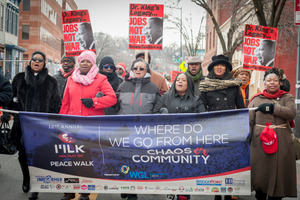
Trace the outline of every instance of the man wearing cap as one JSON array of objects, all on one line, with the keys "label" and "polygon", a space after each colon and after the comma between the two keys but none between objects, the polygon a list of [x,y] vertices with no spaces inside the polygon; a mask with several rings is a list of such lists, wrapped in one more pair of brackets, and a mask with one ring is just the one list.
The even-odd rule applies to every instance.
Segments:
[{"label": "man wearing cap", "polygon": [[58,74],[56,74],[52,77],[56,78],[56,79],[58,83],[59,93],[62,100],[64,93],[64,92],[68,77],[72,75],[72,74],[75,69],[75,65],[76,61],[75,62],[75,57],[67,57],[64,55],[61,60],[62,68],[59,69]]},{"label": "man wearing cap", "polygon": [[245,107],[248,107],[249,101],[249,87],[251,76],[252,71],[244,69],[243,68],[242,66],[231,71],[233,78],[240,79],[242,81],[241,90],[243,96]]},{"label": "man wearing cap", "polygon": [[186,72],[185,73],[191,77],[193,81],[194,85],[194,93],[197,97],[198,96],[200,95],[199,84],[201,80],[204,80],[204,78],[202,74],[202,70],[201,66],[202,60],[199,58],[195,56],[195,57],[190,58],[187,64],[188,64],[188,68]]},{"label": "man wearing cap", "polygon": [[285,90],[283,91],[289,92],[290,90],[290,84],[288,80],[286,79],[286,75],[284,74],[284,70],[282,69],[278,69],[280,76],[280,90]]},{"label": "man wearing cap", "polygon": [[[161,95],[168,91],[168,87],[166,83],[165,79],[162,75],[151,69],[150,68],[151,78],[150,76],[150,81],[155,84],[156,84],[159,89]],[[141,58],[145,60],[145,52],[140,52],[136,55],[136,59],[139,58]],[[151,60],[151,55],[152,54],[148,53],[148,62],[150,66]]]}]

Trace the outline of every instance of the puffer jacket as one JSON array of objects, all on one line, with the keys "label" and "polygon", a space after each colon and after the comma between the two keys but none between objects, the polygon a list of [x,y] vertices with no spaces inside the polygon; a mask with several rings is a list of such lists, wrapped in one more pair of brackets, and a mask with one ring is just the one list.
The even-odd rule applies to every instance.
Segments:
[{"label": "puffer jacket", "polygon": [[[76,115],[83,116],[100,115],[104,115],[104,109],[114,105],[117,102],[115,93],[111,86],[107,80],[106,76],[99,74],[97,74],[92,84],[86,86],[80,83],[75,82],[72,77],[69,77],[67,83],[65,90],[61,108],[59,114]],[[82,103],[81,98],[92,98],[94,106],[89,108],[85,107]],[[98,92],[102,92],[104,95],[103,97],[97,98],[96,95]]]},{"label": "puffer jacket", "polygon": [[145,77],[139,79],[130,77],[121,84],[117,90],[116,94],[120,108],[118,114],[152,114],[154,106],[160,97],[161,96],[158,88],[155,84],[150,81],[150,74],[146,73]]},{"label": "puffer jacket", "polygon": [[163,108],[167,108],[169,114],[170,113],[196,113],[205,112],[205,108],[204,105],[198,96],[194,96],[193,98],[189,98],[185,99],[184,96],[180,96],[177,92],[175,95],[175,98],[172,99],[171,102],[169,101],[171,93],[172,92],[166,92],[158,101],[155,105],[154,109],[154,113],[160,113],[160,109]]}]

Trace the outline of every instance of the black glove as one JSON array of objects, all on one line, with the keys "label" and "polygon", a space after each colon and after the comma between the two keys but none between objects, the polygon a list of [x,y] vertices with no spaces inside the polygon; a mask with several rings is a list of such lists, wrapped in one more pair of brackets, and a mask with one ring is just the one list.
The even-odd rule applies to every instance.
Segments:
[{"label": "black glove", "polygon": [[167,108],[166,107],[162,107],[161,109],[160,107],[160,114],[168,114],[169,113]]},{"label": "black glove", "polygon": [[101,91],[97,93],[95,97],[97,98],[105,96]]},{"label": "black glove", "polygon": [[3,112],[3,115],[1,117],[1,121],[7,123],[8,123],[11,117],[11,115],[9,113],[5,112]]},{"label": "black glove", "polygon": [[90,108],[92,105],[93,107],[93,100],[90,98],[82,98],[81,100],[83,105],[84,103],[85,107]]},{"label": "black glove", "polygon": [[260,104],[256,110],[255,111],[255,112],[260,111],[264,113],[265,114],[269,114],[267,113],[272,114],[274,113],[274,104],[268,103],[262,103],[264,104]]}]

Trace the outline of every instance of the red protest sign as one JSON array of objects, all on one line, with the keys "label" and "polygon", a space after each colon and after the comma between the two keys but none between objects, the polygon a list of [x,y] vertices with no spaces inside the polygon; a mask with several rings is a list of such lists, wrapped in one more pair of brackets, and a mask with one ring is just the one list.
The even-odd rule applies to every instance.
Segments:
[{"label": "red protest sign", "polygon": [[65,53],[66,57],[74,56],[78,56],[85,50],[90,50],[96,53],[96,51],[94,39],[89,15],[88,10],[72,10],[74,11],[70,11],[62,12],[62,16],[64,37]]},{"label": "red protest sign", "polygon": [[295,19],[294,20],[295,26],[299,26],[300,24],[300,0],[295,0],[295,6],[294,4],[295,12],[294,10],[295,14]]},{"label": "red protest sign", "polygon": [[130,22],[129,23],[129,49],[157,50],[162,50],[163,32],[163,15],[164,5],[152,4],[130,4],[129,13]]},{"label": "red protest sign", "polygon": [[171,77],[171,82],[173,83],[174,80],[179,73],[184,73],[180,71],[176,71],[172,70],[170,71]]},{"label": "red protest sign", "polygon": [[243,68],[246,69],[253,70],[264,71],[273,67],[274,63],[276,46],[276,42],[278,33],[278,29],[277,28],[246,24],[244,34],[244,59]]}]

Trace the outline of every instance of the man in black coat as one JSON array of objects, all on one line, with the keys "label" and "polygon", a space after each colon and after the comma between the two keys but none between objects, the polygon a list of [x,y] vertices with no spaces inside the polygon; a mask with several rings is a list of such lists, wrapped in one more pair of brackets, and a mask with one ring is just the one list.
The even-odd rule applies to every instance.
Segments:
[{"label": "man in black coat", "polygon": [[280,90],[285,90],[283,91],[289,92],[290,90],[290,84],[288,80],[286,79],[286,75],[284,74],[284,70],[280,69],[278,70],[280,74]]},{"label": "man in black coat", "polygon": [[191,57],[187,63],[188,64],[188,68],[186,72],[184,73],[190,76],[192,78],[194,86],[194,94],[199,97],[200,93],[199,87],[200,81],[204,80],[204,77],[203,77],[201,65],[202,61],[201,59],[195,56],[196,57]]},{"label": "man in black coat", "polygon": [[73,71],[75,70],[75,66],[76,62],[75,57],[67,57],[64,55],[61,60],[62,67],[58,72],[58,73],[53,76],[57,80],[58,84],[59,92],[61,99],[63,98],[64,92],[68,77],[72,75]]},{"label": "man in black coat", "polygon": [[[8,105],[12,98],[13,94],[12,87],[10,83],[6,77],[1,74],[0,75],[0,106],[4,108]],[[10,118],[10,114],[4,112],[1,118],[2,123],[4,121],[8,122]],[[1,163],[0,165],[0,170],[1,168]]]}]

